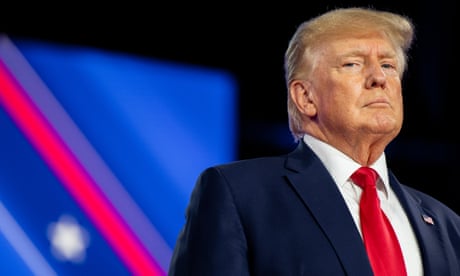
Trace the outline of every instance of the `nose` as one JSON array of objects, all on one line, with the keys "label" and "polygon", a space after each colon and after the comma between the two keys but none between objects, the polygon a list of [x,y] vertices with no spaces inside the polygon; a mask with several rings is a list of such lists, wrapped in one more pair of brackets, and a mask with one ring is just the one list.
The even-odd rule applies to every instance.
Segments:
[{"label": "nose", "polygon": [[380,64],[374,64],[370,66],[369,66],[367,71],[366,84],[366,88],[370,89],[373,88],[380,88],[384,89],[386,86],[387,77],[383,69]]}]

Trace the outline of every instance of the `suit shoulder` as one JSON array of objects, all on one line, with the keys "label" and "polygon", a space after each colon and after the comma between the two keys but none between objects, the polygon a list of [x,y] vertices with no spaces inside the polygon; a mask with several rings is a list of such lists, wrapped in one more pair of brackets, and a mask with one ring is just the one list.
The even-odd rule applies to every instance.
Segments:
[{"label": "suit shoulder", "polygon": [[226,163],[220,164],[206,168],[200,175],[200,178],[207,177],[205,178],[223,177],[227,179],[234,179],[232,180],[240,179],[261,178],[275,175],[279,175],[282,170],[283,172],[284,164],[286,159],[286,155],[276,156],[260,157],[248,159],[239,160]]},{"label": "suit shoulder", "polygon": [[226,171],[241,170],[245,170],[247,169],[252,170],[256,170],[274,166],[279,166],[284,164],[287,155],[281,155],[279,156],[274,156],[262,157],[247,159],[239,160],[227,163],[214,166],[215,169]]},{"label": "suit shoulder", "polygon": [[424,192],[406,185],[403,185],[408,192],[415,198],[420,202],[423,207],[432,211],[438,214],[442,214],[457,218],[459,221],[460,219],[460,218],[458,214],[450,207],[438,199]]}]

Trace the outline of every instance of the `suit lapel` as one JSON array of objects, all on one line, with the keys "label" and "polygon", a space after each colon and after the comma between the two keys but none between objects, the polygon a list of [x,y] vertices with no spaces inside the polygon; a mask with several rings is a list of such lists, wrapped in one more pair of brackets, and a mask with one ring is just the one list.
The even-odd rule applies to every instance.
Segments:
[{"label": "suit lapel", "polygon": [[326,169],[312,151],[302,142],[301,142],[296,150],[287,158],[286,167],[289,171],[287,175],[291,185],[296,191],[307,208],[315,218],[319,226],[330,241],[343,265],[344,269],[348,275],[372,275],[371,268],[359,233],[349,212],[345,202],[336,185]]},{"label": "suit lapel", "polygon": [[441,236],[441,231],[438,227],[437,223],[441,218],[438,219],[428,208],[423,208],[423,204],[420,199],[408,190],[403,188],[394,175],[390,173],[390,184],[398,197],[407,215],[416,235],[421,253],[423,262],[425,275],[450,275],[449,267],[445,265],[447,257],[444,250]]}]

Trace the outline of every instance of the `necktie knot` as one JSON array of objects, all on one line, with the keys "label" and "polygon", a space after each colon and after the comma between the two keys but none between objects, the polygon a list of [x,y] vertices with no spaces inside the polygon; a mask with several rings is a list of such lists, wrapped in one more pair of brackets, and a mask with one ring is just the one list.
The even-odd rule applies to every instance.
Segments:
[{"label": "necktie knot", "polygon": [[376,181],[378,176],[377,172],[373,169],[369,167],[361,167],[353,173],[351,177],[354,183],[358,185],[363,189],[370,187],[375,187],[376,185]]}]

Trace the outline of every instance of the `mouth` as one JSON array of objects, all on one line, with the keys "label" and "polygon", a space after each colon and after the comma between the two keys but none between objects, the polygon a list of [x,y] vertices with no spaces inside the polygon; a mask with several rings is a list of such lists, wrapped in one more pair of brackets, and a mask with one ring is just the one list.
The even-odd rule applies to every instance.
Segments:
[{"label": "mouth", "polygon": [[391,106],[389,102],[387,100],[383,99],[378,99],[370,102],[365,105],[367,107],[389,107]]}]

